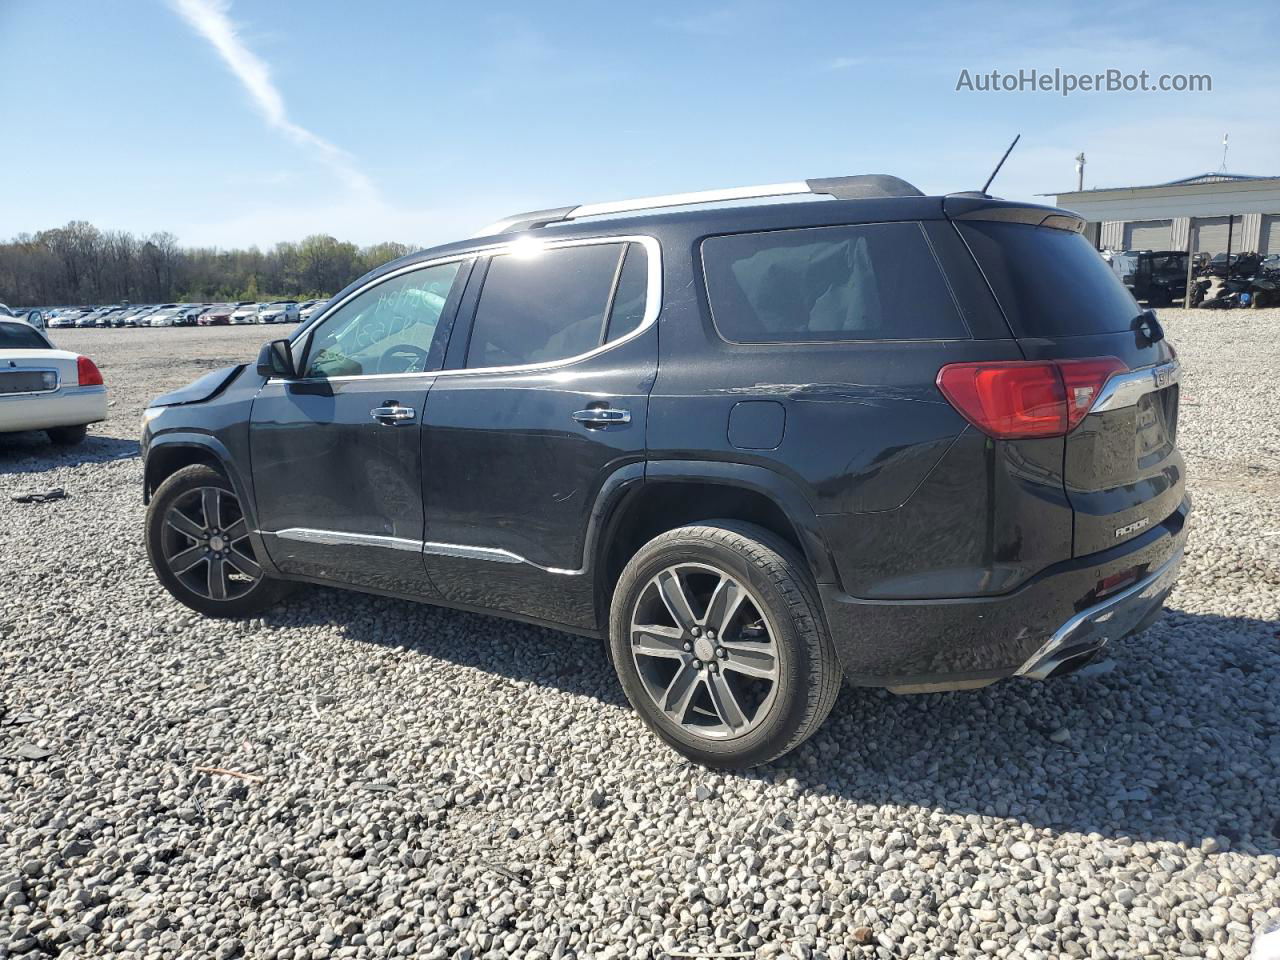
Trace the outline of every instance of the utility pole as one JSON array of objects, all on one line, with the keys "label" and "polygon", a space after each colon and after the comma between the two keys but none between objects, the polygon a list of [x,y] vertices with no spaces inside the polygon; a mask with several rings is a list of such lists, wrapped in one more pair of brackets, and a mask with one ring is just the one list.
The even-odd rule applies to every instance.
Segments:
[{"label": "utility pole", "polygon": [[1083,191],[1083,180],[1086,161],[1085,155],[1082,151],[1076,158],[1076,170],[1078,177],[1078,192]]},{"label": "utility pole", "polygon": [[1183,307],[1189,310],[1192,306],[1192,295],[1194,278],[1193,273],[1194,254],[1193,249],[1193,237],[1198,239],[1195,218],[1191,217],[1188,222],[1188,230],[1186,248],[1186,282]]}]

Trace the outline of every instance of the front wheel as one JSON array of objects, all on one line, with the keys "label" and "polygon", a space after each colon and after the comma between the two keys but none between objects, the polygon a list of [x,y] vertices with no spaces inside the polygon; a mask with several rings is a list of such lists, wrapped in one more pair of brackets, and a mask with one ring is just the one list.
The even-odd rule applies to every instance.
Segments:
[{"label": "front wheel", "polygon": [[283,584],[266,576],[254,553],[247,520],[232,486],[222,473],[206,465],[196,464],[178,470],[160,486],[147,509],[145,534],[148,556],[159,580],[178,601],[199,612],[214,617],[243,617],[258,614],[275,604],[283,596]]},{"label": "front wheel", "polygon": [[842,675],[806,565],[791,546],[763,528],[734,521],[711,521],[663,533],[641,548],[624,569],[613,597],[610,624],[611,652],[624,692],[645,721],[663,740],[690,759],[712,767],[741,768],[768,762],[796,748],[819,728],[835,702]]}]

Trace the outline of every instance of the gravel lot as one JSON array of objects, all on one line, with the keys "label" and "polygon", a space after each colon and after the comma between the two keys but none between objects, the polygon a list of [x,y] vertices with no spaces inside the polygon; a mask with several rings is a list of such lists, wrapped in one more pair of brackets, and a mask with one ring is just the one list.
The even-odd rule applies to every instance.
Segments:
[{"label": "gravel lot", "polygon": [[[268,328],[54,331],[57,342],[95,357],[112,390],[111,416],[78,451],[58,454],[40,436],[0,437],[0,957],[50,954],[151,957],[581,957],[1246,957],[1254,930],[1280,917],[1280,409],[1280,311],[1188,312],[1160,311],[1186,367],[1181,432],[1196,501],[1189,558],[1165,619],[1078,676],[1048,683],[1011,681],[978,692],[908,697],[846,689],[823,731],[794,756],[750,775],[712,774],[661,748],[623,702],[597,643],[495,619],[335,591],[304,589],[264,620],[206,621],[173,602],[152,577],[142,550],[138,422],[147,398],[212,368],[254,355]],[[71,499],[38,506],[11,503],[15,491],[65,486]],[[261,782],[195,772],[203,765],[254,773]]]}]

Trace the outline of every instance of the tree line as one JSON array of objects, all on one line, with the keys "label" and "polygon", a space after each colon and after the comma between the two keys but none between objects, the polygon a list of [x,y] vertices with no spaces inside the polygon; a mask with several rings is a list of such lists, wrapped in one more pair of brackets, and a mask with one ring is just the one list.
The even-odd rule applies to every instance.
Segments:
[{"label": "tree line", "polygon": [[281,242],[268,250],[181,247],[173,234],[163,231],[139,237],[127,231],[101,230],[87,222],[73,221],[62,227],[21,235],[0,244],[0,301],[15,307],[120,303],[201,302],[327,297],[374,267],[413,251],[412,246],[388,241],[363,248],[325,235],[312,235],[298,242]]}]

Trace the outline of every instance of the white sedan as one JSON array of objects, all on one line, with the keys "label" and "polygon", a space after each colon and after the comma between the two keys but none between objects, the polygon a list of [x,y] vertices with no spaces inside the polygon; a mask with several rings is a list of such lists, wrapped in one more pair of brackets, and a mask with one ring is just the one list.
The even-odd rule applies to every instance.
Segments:
[{"label": "white sedan", "polygon": [[152,327],[169,327],[181,325],[182,321],[183,308],[176,306],[158,309],[142,322]]},{"label": "white sedan", "polygon": [[55,444],[75,444],[84,440],[87,424],[104,420],[107,414],[107,393],[100,370],[88,357],[56,349],[44,335],[24,322],[0,317],[0,433],[43,429]]},{"label": "white sedan", "polygon": [[231,315],[230,319],[230,323],[234,325],[249,324],[255,324],[259,322],[258,313],[259,304],[253,303],[243,303],[238,305]]}]

